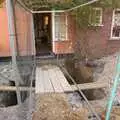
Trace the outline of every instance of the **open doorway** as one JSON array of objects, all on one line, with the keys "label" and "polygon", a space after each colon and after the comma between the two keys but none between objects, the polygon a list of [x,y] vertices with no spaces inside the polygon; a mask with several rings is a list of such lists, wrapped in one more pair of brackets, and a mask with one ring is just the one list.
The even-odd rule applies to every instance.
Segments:
[{"label": "open doorway", "polygon": [[36,54],[37,56],[42,55],[47,55],[51,54],[52,50],[52,26],[51,17],[51,13],[38,13],[40,14],[36,13],[38,14],[34,14],[34,18],[35,34],[35,38]]}]

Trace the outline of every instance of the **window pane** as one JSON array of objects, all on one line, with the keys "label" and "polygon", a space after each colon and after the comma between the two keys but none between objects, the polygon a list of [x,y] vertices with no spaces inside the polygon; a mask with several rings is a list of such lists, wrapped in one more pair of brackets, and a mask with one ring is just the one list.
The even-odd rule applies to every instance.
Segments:
[{"label": "window pane", "polygon": [[101,22],[102,10],[102,9],[97,8],[99,9],[95,8],[91,11],[91,24],[93,25],[97,25],[101,24],[102,20]]},{"label": "window pane", "polygon": [[114,20],[112,33],[112,37],[120,37],[120,11],[118,11],[116,10],[114,14],[116,14],[114,16]]},{"label": "window pane", "polygon": [[64,15],[59,15],[55,16],[55,36],[56,40],[66,40],[66,31],[67,33],[66,28],[66,16]]},{"label": "window pane", "polygon": [[116,25],[120,25],[120,13],[116,13],[115,15],[115,19],[114,24]]},{"label": "window pane", "polygon": [[118,26],[117,26],[113,28],[113,37],[120,37],[120,27]]}]

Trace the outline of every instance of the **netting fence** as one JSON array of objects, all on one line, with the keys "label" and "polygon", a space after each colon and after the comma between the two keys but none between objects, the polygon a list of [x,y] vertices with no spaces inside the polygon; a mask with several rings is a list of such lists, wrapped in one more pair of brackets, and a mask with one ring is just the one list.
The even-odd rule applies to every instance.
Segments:
[{"label": "netting fence", "polygon": [[[34,107],[31,107],[32,103],[32,89],[35,75],[35,51],[34,46],[35,48],[34,39],[34,32],[33,17],[32,13],[31,13],[23,7],[18,1],[14,2],[13,10],[14,12],[14,25],[16,37],[15,45],[16,47],[16,59],[17,69],[16,76],[19,83],[18,82],[18,87],[17,92],[15,93],[19,94],[20,92],[20,99],[22,103],[25,103],[26,102],[26,107],[27,111],[30,111],[28,112],[24,112],[24,113],[26,117],[25,119],[31,119],[31,115],[32,109]],[[23,88],[24,86],[25,90],[24,92]],[[19,88],[20,86],[22,89]]]}]

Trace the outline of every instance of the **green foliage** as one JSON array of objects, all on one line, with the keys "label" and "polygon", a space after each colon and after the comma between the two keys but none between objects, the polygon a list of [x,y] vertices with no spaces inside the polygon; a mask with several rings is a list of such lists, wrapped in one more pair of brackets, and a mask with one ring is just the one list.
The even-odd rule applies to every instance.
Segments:
[{"label": "green foliage", "polygon": [[103,7],[118,8],[120,8],[120,0],[99,0],[101,1],[97,3],[99,4]]},{"label": "green foliage", "polygon": [[70,8],[78,5],[83,3],[87,1],[88,0],[21,0],[23,1],[25,5],[34,10],[38,10],[43,8],[50,9],[61,10]]},{"label": "green foliage", "polygon": [[[42,8],[52,9],[61,10],[66,9],[77,6],[78,5],[82,4],[86,2],[88,2],[88,0],[20,0],[23,1],[25,5],[29,7],[29,8],[34,10],[38,10]],[[95,5],[99,5],[103,7],[111,7],[113,8],[120,7],[120,0],[99,0],[99,1],[95,3]],[[2,1],[4,0],[0,0]]]},{"label": "green foliage", "polygon": [[[91,13],[95,13],[94,12],[92,8],[96,6],[105,8],[105,7],[118,8],[120,7],[120,0],[98,0],[100,1],[93,3],[95,4],[85,6],[73,11],[70,13],[76,16],[75,18],[79,26],[83,28],[89,27],[91,26],[90,19],[90,14],[92,14],[92,21],[95,21],[94,17],[95,15]],[[88,2],[88,0],[22,0],[26,6],[30,8],[30,9],[37,10],[52,10],[50,9],[59,10],[63,10],[74,7],[78,5],[82,4],[86,2]]]},{"label": "green foliage", "polygon": [[90,26],[90,20],[89,22],[90,18],[90,14],[92,10],[92,7],[90,6],[85,6],[87,7],[82,7],[72,12],[72,13],[75,17],[75,21],[76,20],[79,27],[81,28],[85,28],[89,26]]},{"label": "green foliage", "polygon": [[[120,0],[99,0],[99,2],[93,3],[93,4],[78,8],[77,10],[72,11],[72,14],[76,16],[75,19],[77,21],[77,25],[81,28],[85,29],[89,27],[91,27],[90,16],[93,16],[91,17],[93,22],[94,22],[98,19],[96,19],[96,14],[94,12],[94,8],[98,7],[101,8],[99,7],[104,8],[112,8],[110,9],[116,8],[120,8]],[[96,28],[95,26],[94,28]]]}]

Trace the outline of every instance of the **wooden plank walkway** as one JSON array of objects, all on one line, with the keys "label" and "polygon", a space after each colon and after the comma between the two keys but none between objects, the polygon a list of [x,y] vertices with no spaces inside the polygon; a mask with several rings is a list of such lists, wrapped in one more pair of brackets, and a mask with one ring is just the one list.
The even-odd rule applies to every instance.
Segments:
[{"label": "wooden plank walkway", "polygon": [[[52,65],[43,65],[45,66],[37,67],[36,70],[36,80],[35,93],[56,93],[71,92],[78,90],[78,88],[74,85],[70,85],[64,75],[60,68],[56,66]],[[78,86],[80,90],[93,89],[105,88],[109,86],[109,83],[105,82],[102,82],[98,81],[96,82],[88,83],[80,84],[76,85]]]},{"label": "wooden plank walkway", "polygon": [[52,65],[43,65],[45,66],[37,67],[36,70],[36,81],[35,92],[36,94],[43,93],[61,93],[65,92],[72,91],[72,87],[70,85],[62,72],[59,67]]},{"label": "wooden plank walkway", "polygon": [[72,89],[75,90],[79,90],[76,88],[79,87],[80,90],[84,90],[93,89],[97,89],[109,87],[109,83],[107,82],[94,82],[90,83],[78,84],[77,83],[77,87],[74,85],[71,85]]}]

